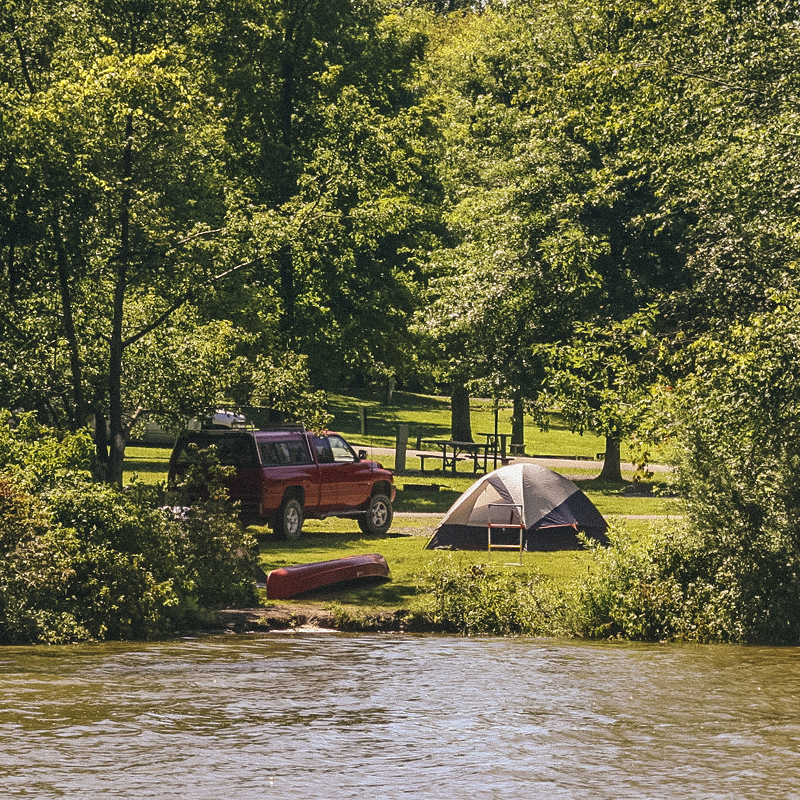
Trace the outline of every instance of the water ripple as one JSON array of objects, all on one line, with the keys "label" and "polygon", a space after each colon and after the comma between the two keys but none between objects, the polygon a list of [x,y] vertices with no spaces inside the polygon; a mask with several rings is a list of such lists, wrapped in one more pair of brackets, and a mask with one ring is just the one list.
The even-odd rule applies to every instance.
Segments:
[{"label": "water ripple", "polygon": [[570,642],[397,636],[219,637],[163,644],[6,649],[0,665],[0,771],[5,796],[151,798],[251,800],[255,793],[273,798],[470,798],[659,798],[780,799],[796,797],[800,779],[800,654],[790,649],[589,645]]}]

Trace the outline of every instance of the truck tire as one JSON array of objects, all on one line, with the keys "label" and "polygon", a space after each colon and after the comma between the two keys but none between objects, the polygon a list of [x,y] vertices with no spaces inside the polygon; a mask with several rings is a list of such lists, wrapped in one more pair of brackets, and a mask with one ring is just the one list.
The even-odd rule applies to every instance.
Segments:
[{"label": "truck tire", "polygon": [[390,499],[386,495],[380,494],[375,494],[370,499],[366,514],[358,518],[358,522],[361,532],[372,535],[384,535],[389,529],[393,519],[393,509]]},{"label": "truck tire", "polygon": [[291,540],[299,538],[301,534],[304,520],[304,515],[301,503],[296,498],[287,498],[283,502],[279,510],[275,526],[275,532],[278,537]]}]

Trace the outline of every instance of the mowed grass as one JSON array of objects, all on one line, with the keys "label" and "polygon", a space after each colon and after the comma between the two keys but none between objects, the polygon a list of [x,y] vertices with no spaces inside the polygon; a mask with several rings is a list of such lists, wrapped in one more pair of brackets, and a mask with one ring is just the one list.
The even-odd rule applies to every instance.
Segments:
[{"label": "mowed grass", "polygon": [[[359,445],[386,448],[395,446],[399,424],[407,424],[409,429],[409,447],[415,448],[418,439],[450,439],[451,415],[449,398],[401,392],[394,392],[391,405],[347,395],[329,394],[329,411],[333,414],[332,429],[340,432]],[[525,419],[525,442],[527,455],[553,455],[594,459],[605,450],[604,438],[588,433],[583,435],[572,433],[559,414],[550,414],[548,431],[540,431],[530,418]],[[484,399],[472,399],[471,404],[471,427],[476,441],[483,441],[479,434],[495,432],[495,413],[493,401]],[[500,403],[497,410],[498,433],[511,434],[511,406]],[[361,408],[366,416],[366,432],[361,434]]]},{"label": "mowed grass", "polygon": [[[669,489],[664,475],[656,475],[643,493],[638,493],[637,487],[631,484],[621,486],[601,484],[592,479],[599,473],[599,466],[591,470],[582,471],[555,469],[578,484],[604,516],[615,515],[674,515],[680,513],[679,501],[667,495],[661,495],[658,491]],[[398,491],[395,507],[396,512],[421,512],[444,514],[454,501],[479,478],[470,472],[414,474],[396,475]],[[128,447],[126,454],[124,482],[129,483],[135,475],[145,483],[154,484],[167,481],[170,450],[162,448]],[[384,455],[375,455],[387,467],[393,467],[393,457]],[[429,491],[414,487],[431,487]]]},{"label": "mowed grass", "polygon": [[[634,484],[614,485],[601,484],[593,480],[580,480],[571,478],[592,501],[604,516],[677,515],[681,513],[680,501],[669,494],[668,485],[664,478],[642,487]],[[409,476],[396,476],[396,484],[398,488],[395,510],[399,512],[424,512],[444,514],[449,508],[479,477],[470,474],[456,477],[448,476],[431,477]],[[430,492],[422,487],[431,487]]]},{"label": "mowed grass", "polygon": [[[505,551],[491,552],[426,550],[426,545],[435,525],[435,520],[397,517],[390,534],[384,537],[371,537],[363,535],[351,519],[307,520],[302,538],[293,543],[275,538],[268,528],[252,528],[258,535],[261,567],[267,572],[281,567],[327,560],[357,554],[380,553],[386,558],[392,575],[389,581],[368,581],[319,589],[287,600],[267,601],[262,590],[263,604],[300,605],[312,602],[381,611],[401,608],[414,609],[422,599],[419,592],[420,577],[432,569],[447,564],[465,569],[489,563],[501,565],[517,574],[535,576],[565,584],[581,578],[587,572],[590,554],[584,551],[528,552]],[[625,522],[628,529],[645,527],[650,524],[642,521]]]},{"label": "mowed grass", "polygon": [[171,450],[166,448],[128,446],[126,450],[123,478],[123,483],[127,485],[133,478],[135,474],[140,481],[149,484],[158,484],[167,480]]}]

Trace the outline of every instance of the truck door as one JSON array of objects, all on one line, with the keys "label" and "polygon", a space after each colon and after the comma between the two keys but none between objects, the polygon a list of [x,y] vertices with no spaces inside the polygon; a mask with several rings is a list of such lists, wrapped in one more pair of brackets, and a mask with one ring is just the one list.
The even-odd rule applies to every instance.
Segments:
[{"label": "truck door", "polygon": [[369,496],[371,489],[369,478],[355,453],[350,446],[341,436],[331,434],[312,438],[319,466],[320,484],[320,508],[326,511],[349,510],[354,509],[365,503]]}]

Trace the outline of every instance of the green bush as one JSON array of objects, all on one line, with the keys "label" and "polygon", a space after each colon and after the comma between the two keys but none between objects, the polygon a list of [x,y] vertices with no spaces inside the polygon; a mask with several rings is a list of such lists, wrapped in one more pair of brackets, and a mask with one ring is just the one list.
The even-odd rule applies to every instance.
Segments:
[{"label": "green bush", "polygon": [[683,499],[684,524],[643,537],[612,536],[612,548],[596,552],[589,578],[573,598],[574,628],[583,635],[718,642],[800,644],[800,352],[800,310],[794,305],[778,305],[773,311],[752,318],[747,324],[735,326],[722,337],[700,341],[695,348],[692,374],[677,386],[669,404],[676,434],[677,486]]},{"label": "green bush", "polygon": [[35,425],[29,416],[14,426],[7,414],[0,421],[0,452],[4,460],[0,477],[0,643],[61,642],[90,639],[154,638],[188,623],[201,611],[229,604],[253,604],[256,598],[253,577],[253,542],[243,529],[233,506],[225,501],[222,489],[217,485],[210,497],[176,513],[159,507],[163,501],[163,487],[150,487],[135,483],[123,490],[92,481],[85,435],[59,437]]},{"label": "green bush", "polygon": [[468,635],[484,634],[495,635],[558,635],[565,632],[563,624],[566,607],[562,594],[534,571],[519,573],[499,564],[465,565],[453,554],[440,554],[418,578],[418,588],[428,596],[427,605],[422,609],[433,626],[443,631]]},{"label": "green bush", "polygon": [[238,514],[238,507],[230,502],[222,480],[234,470],[219,464],[214,446],[200,450],[193,443],[189,448],[191,459],[185,477],[170,489],[170,500],[176,510],[175,520],[181,531],[182,557],[189,570],[188,575],[197,603],[202,607],[238,606],[253,605],[256,601],[253,577],[257,556],[257,544],[253,536],[243,529]]},{"label": "green bush", "polygon": [[719,640],[797,644],[800,640],[800,386],[800,307],[787,303],[735,327],[719,340],[706,340],[697,348],[693,375],[678,387],[674,409],[683,450],[678,472],[680,490],[686,498],[686,516],[695,537],[685,565],[697,575],[719,622]]},{"label": "green bush", "polygon": [[89,638],[88,632],[63,605],[64,586],[74,577],[70,554],[71,542],[54,535],[42,503],[11,476],[3,475],[0,479],[0,642],[8,644],[42,641],[55,643],[75,639]]},{"label": "green bush", "polygon": [[569,602],[571,617],[568,627],[576,635],[594,638],[622,638],[653,641],[730,642],[797,643],[800,630],[798,625],[796,556],[766,544],[757,554],[746,555],[740,551],[727,551],[690,524],[676,525],[633,535],[623,529],[609,531],[611,547],[595,550],[586,578],[572,587]]},{"label": "green bush", "polygon": [[683,586],[676,575],[686,543],[685,532],[676,526],[666,529],[632,532],[618,526],[612,526],[608,533],[610,544],[607,548],[593,547],[586,577],[572,587],[570,594],[570,628],[574,634],[591,638],[626,638],[636,640],[696,639],[687,603],[693,585]]}]

